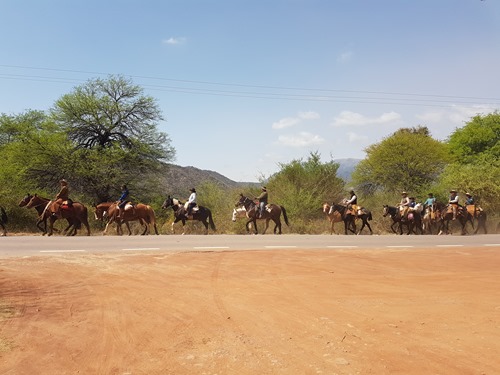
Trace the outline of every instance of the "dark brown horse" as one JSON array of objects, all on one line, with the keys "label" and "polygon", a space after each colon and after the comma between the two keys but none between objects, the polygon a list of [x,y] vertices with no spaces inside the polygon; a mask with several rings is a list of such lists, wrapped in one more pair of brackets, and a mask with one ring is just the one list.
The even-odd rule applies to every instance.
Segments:
[{"label": "dark brown horse", "polygon": [[246,224],[246,228],[248,233],[250,232],[249,225],[251,223],[253,223],[254,231],[255,234],[258,234],[257,224],[256,221],[261,219],[265,220],[266,224],[265,228],[262,234],[265,234],[269,226],[270,219],[275,223],[274,234],[282,234],[282,226],[280,217],[283,212],[284,221],[288,227],[289,223],[286,211],[286,209],[282,206],[274,204],[269,204],[266,206],[262,216],[257,217],[257,215],[259,208],[255,202],[251,199],[247,197],[240,193],[240,198],[236,205],[245,207],[247,214],[248,220]]},{"label": "dark brown horse", "polygon": [[154,227],[155,234],[159,235],[156,223],[155,213],[152,207],[141,203],[134,205],[126,206],[123,212],[123,218],[118,219],[119,210],[116,202],[105,202],[95,206],[95,216],[97,220],[104,220],[104,216],[106,216],[108,221],[103,234],[107,233],[108,226],[114,222],[117,224],[117,234],[122,235],[123,233],[120,225],[124,222],[127,227],[130,235],[132,234],[129,224],[130,221],[138,221],[145,228],[141,234],[141,235],[150,234],[150,225]]},{"label": "dark brown horse", "polygon": [[470,215],[465,208],[459,207],[456,214],[456,219],[458,220],[453,220],[453,211],[451,205],[447,205],[441,212],[442,217],[441,222],[441,226],[438,234],[451,234],[450,222],[458,222],[461,228],[461,234],[464,235],[467,233],[466,228],[466,224],[468,220],[471,220]]},{"label": "dark brown horse", "polygon": [[[47,206],[51,201],[50,199],[41,197],[36,194],[32,196],[29,192],[18,204],[19,207],[34,208],[38,214],[38,218],[36,224],[37,228],[42,231],[43,235],[47,234],[47,223],[48,215],[42,215],[47,207]],[[63,233],[70,235],[75,235],[76,233],[77,222],[75,226],[74,220],[68,217],[68,226],[64,229]],[[54,231],[58,231],[59,229],[53,228]]]},{"label": "dark brown horse", "polygon": [[7,236],[6,225],[8,222],[8,218],[6,212],[4,208],[0,206],[0,225],[2,229],[2,236]]},{"label": "dark brown horse", "polygon": [[344,224],[345,231],[345,235],[349,235],[348,234],[349,231],[357,235],[355,219],[356,220],[355,214],[350,211],[352,210],[348,210],[346,206],[341,204],[332,204],[329,210],[329,212],[333,213],[336,212],[340,215]]},{"label": "dark brown horse", "polygon": [[174,231],[174,226],[177,222],[181,221],[184,227],[186,220],[195,220],[200,221],[204,225],[206,230],[206,234],[208,234],[208,229],[209,225],[214,232],[216,229],[212,216],[210,209],[202,206],[195,206],[192,212],[192,215],[187,218],[185,215],[186,212],[184,207],[184,203],[179,200],[168,195],[162,206],[163,210],[164,209],[172,208],[174,215],[174,220],[171,225],[172,234]]},{"label": "dark brown horse", "polygon": [[395,233],[397,233],[394,227],[397,223],[399,228],[399,234],[402,235],[403,233],[403,226],[406,225],[408,229],[407,235],[412,233],[419,234],[423,234],[422,223],[422,218],[420,212],[416,211],[411,212],[405,217],[402,216],[399,207],[384,205],[383,208],[383,216],[385,217],[390,216],[393,221],[391,225],[391,230]]}]

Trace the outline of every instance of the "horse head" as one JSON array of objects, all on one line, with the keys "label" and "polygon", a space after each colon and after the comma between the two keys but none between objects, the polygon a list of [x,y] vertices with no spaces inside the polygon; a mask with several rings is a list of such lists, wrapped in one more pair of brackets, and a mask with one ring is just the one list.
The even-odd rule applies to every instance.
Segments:
[{"label": "horse head", "polygon": [[328,203],[324,203],[322,207],[323,213],[328,215],[331,207]]},{"label": "horse head", "polygon": [[383,208],[383,217],[385,217],[390,214],[390,210],[388,205],[384,205]]},{"label": "horse head", "polygon": [[23,197],[23,199],[18,203],[19,207],[23,207],[27,205],[30,201],[33,196],[29,193],[27,193],[27,195]]}]

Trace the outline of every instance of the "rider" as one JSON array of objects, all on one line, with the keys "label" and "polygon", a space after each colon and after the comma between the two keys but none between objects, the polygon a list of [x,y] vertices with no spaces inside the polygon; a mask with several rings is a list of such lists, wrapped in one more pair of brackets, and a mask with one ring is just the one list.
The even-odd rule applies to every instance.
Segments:
[{"label": "rider", "polygon": [[467,198],[466,197],[465,205],[475,205],[475,201],[473,196],[469,193],[467,193],[465,194]]},{"label": "rider", "polygon": [[357,201],[357,197],[354,191],[355,190],[350,190],[350,198],[346,200],[346,206],[348,210],[352,210],[356,217],[357,217],[358,208]]},{"label": "rider", "polygon": [[398,206],[400,209],[401,217],[406,219],[409,207],[410,201],[408,197],[408,193],[405,191],[401,192],[402,198]]},{"label": "rider", "polygon": [[261,190],[262,190],[261,194],[257,197],[254,199],[258,200],[259,204],[259,211],[256,212],[256,218],[262,218],[264,214],[264,209],[268,202],[268,197],[267,188],[264,186],[262,186]]},{"label": "rider", "polygon": [[128,200],[129,196],[129,191],[126,185],[125,184],[121,186],[121,191],[122,189],[121,195],[118,201],[118,209],[119,207],[118,219],[122,220],[121,219],[123,218],[123,214],[124,208]]},{"label": "rider", "polygon": [[187,211],[185,215],[187,219],[190,214],[191,216],[192,209],[197,205],[196,200],[197,197],[195,188],[191,188],[190,191],[191,193],[188,199],[187,204]]},{"label": "rider", "polygon": [[423,205],[425,207],[423,208],[430,207],[431,211],[433,210],[433,206],[436,201],[436,199],[433,195],[433,193],[429,193],[428,196],[427,200],[426,200]]},{"label": "rider", "polygon": [[53,216],[59,216],[61,207],[61,206],[64,202],[68,203],[66,204],[71,207],[73,203],[69,198],[69,187],[67,182],[64,178],[59,181],[61,187],[60,190],[56,196],[54,201],[51,205],[50,208]]},{"label": "rider", "polygon": [[453,212],[453,219],[451,220],[456,220],[457,212],[457,211],[459,207],[459,197],[456,190],[450,190],[450,195],[448,203],[451,207]]}]

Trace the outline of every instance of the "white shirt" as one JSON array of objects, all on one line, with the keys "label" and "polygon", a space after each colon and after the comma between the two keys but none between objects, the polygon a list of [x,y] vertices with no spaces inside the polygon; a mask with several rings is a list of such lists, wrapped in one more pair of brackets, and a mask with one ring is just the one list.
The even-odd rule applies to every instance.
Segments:
[{"label": "white shirt", "polygon": [[188,200],[188,203],[196,203],[196,193],[194,192],[192,192]]}]

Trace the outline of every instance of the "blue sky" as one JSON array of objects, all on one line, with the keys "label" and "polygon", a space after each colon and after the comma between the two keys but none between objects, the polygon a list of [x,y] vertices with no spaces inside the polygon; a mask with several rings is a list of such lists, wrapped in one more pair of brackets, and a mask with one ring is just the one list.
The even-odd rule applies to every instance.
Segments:
[{"label": "blue sky", "polygon": [[324,161],[341,158],[363,158],[365,148],[391,134],[399,128],[426,125],[436,139],[445,139],[455,129],[464,125],[472,116],[500,109],[500,2],[496,0],[420,0],[416,1],[352,0],[215,0],[141,1],[1,0],[0,8],[0,113],[17,114],[29,109],[48,110],[59,97],[92,78],[121,74],[144,88],[146,94],[156,98],[165,118],[158,129],[167,133],[177,151],[176,164],[216,171],[236,181],[254,181],[278,171],[280,163],[308,157],[311,152],[319,152]]}]

